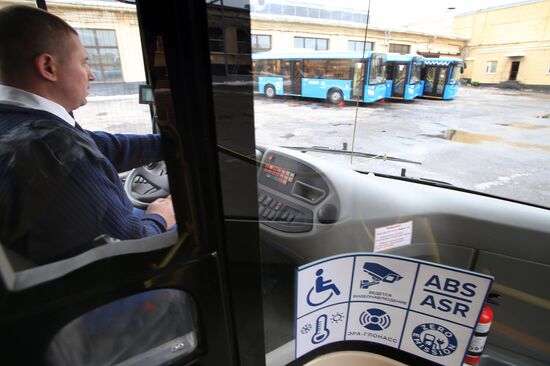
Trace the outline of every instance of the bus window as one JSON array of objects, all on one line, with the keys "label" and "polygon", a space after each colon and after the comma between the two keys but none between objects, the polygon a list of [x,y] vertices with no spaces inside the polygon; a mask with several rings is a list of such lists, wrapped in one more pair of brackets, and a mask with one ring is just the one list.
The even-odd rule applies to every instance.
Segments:
[{"label": "bus window", "polygon": [[328,60],[328,64],[327,71],[325,77],[331,79],[351,79],[351,60]]},{"label": "bus window", "polygon": [[448,68],[440,68],[439,71],[439,73],[436,91],[437,94],[443,94],[443,92],[447,78],[448,72]]},{"label": "bus window", "polygon": [[353,91],[354,96],[361,98],[363,94],[364,72],[364,64],[361,62],[357,62],[354,64]]},{"label": "bus window", "polygon": [[327,60],[320,60],[313,59],[309,60],[304,60],[304,76],[307,78],[324,78],[327,72]]},{"label": "bus window", "polygon": [[263,71],[261,71],[261,74],[267,76],[275,76],[280,74],[281,70],[281,64],[280,60],[265,60],[263,64]]},{"label": "bus window", "polygon": [[398,64],[400,65],[396,65],[397,67],[395,75],[395,82],[398,83],[404,83],[407,76],[407,69],[406,65],[402,64]]},{"label": "bus window", "polygon": [[[76,1],[69,7],[54,1],[48,8],[49,13],[66,22],[74,38],[60,39],[59,42],[72,42],[72,50],[87,56],[86,62],[92,74],[86,84],[87,94],[79,106],[65,105],[63,101],[71,99],[67,92],[55,102],[61,107],[45,125],[52,138],[48,148],[37,150],[37,145],[26,130],[13,132],[9,142],[5,143],[3,153],[16,159],[26,169],[5,169],[0,179],[6,195],[13,195],[14,190],[25,195],[25,200],[2,201],[2,214],[12,218],[9,224],[2,227],[2,246],[10,265],[7,271],[15,273],[15,278],[22,270],[33,270],[24,281],[14,282],[9,288],[15,290],[32,287],[38,284],[63,277],[79,268],[102,259],[135,252],[137,246],[142,246],[142,252],[164,249],[176,243],[177,234],[172,215],[168,218],[155,212],[151,203],[169,196],[170,192],[163,142],[155,127],[156,104],[139,104],[139,87],[147,83],[142,47],[135,5],[119,4],[116,15],[97,4],[84,1]],[[47,275],[40,275],[40,269],[54,262],[59,265]],[[18,147],[28,143],[30,147],[27,154],[22,154]],[[38,111],[43,108],[22,103],[23,107]],[[56,159],[50,160],[48,151],[55,151]],[[63,158],[69,154],[82,154],[77,158]],[[2,99],[2,103],[9,105],[11,101]]]},{"label": "bus window", "polygon": [[435,76],[437,69],[438,68],[432,67],[428,67],[426,72],[425,79],[424,92],[427,93],[432,93],[435,80]]},{"label": "bus window", "polygon": [[373,55],[371,61],[371,69],[370,73],[369,84],[372,85],[379,84],[385,82],[386,67],[383,56],[379,55]]},{"label": "bus window", "polygon": [[418,62],[414,62],[412,65],[410,81],[410,84],[417,84],[421,79],[422,64]]},{"label": "bus window", "polygon": [[452,70],[451,72],[449,84],[453,85],[457,83],[459,78],[459,73],[461,69],[461,65],[459,64],[452,66]]}]

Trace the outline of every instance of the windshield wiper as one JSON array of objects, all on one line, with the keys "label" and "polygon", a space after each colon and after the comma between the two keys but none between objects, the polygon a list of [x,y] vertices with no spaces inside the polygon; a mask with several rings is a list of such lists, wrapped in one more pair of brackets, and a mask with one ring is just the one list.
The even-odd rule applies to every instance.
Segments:
[{"label": "windshield wiper", "polygon": [[351,155],[353,152],[353,156],[384,160],[398,162],[410,163],[413,164],[422,165],[422,163],[416,161],[395,157],[389,156],[385,154],[374,154],[362,152],[346,150],[337,149],[333,149],[328,147],[320,146],[303,147],[295,146],[280,146],[288,149],[298,150],[304,152],[321,152],[334,154],[347,155]]}]

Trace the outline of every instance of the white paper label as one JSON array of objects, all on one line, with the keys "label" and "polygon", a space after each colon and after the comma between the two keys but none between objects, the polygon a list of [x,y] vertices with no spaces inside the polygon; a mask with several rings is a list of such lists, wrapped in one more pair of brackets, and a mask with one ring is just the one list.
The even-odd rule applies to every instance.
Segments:
[{"label": "white paper label", "polygon": [[413,226],[413,221],[387,226],[378,228],[375,229],[374,252],[379,252],[394,248],[412,244],[411,243]]},{"label": "white paper label", "polygon": [[474,336],[470,345],[468,351],[474,353],[480,353],[483,351],[487,338],[487,336]]}]

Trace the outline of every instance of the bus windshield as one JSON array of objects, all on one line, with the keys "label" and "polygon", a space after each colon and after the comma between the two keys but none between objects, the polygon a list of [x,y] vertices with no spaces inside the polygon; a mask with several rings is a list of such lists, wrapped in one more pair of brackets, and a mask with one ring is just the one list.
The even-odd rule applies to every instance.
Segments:
[{"label": "bus windshield", "polygon": [[385,60],[382,55],[373,55],[371,59],[371,71],[369,80],[369,84],[372,85],[379,84],[385,82],[386,69]]},{"label": "bus windshield", "polygon": [[450,79],[449,83],[452,84],[456,84],[458,81],[460,73],[459,73],[461,69],[461,65],[460,64],[456,64],[454,65],[453,65],[450,77]]}]

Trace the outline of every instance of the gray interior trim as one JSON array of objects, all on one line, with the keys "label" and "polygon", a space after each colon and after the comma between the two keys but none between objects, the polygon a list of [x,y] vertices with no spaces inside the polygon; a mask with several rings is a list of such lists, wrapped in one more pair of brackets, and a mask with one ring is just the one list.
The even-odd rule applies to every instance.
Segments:
[{"label": "gray interior trim", "polygon": [[2,245],[0,245],[0,273],[7,289],[11,291],[19,291],[59,278],[84,266],[102,259],[128,254],[143,253],[165,248],[169,247],[177,243],[178,239],[178,235],[176,231],[172,231],[155,236],[132,240],[112,242],[92,249],[76,256],[55,262],[16,272],[10,262]]}]

